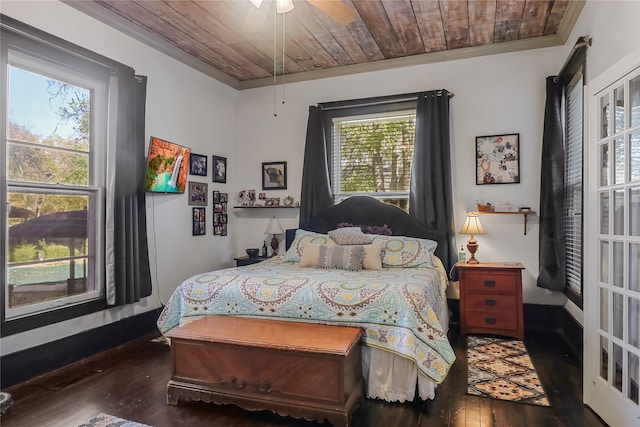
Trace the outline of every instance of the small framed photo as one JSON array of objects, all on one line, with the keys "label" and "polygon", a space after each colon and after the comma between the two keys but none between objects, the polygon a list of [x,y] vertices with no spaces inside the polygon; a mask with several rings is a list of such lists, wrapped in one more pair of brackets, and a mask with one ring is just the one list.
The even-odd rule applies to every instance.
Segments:
[{"label": "small framed photo", "polygon": [[503,184],[520,183],[520,156],[519,133],[513,134],[505,134],[476,137],[476,185],[495,184]]},{"label": "small framed photo", "polygon": [[212,168],[213,182],[222,183],[226,183],[227,179],[227,158],[214,155],[212,157]]},{"label": "small framed photo", "polygon": [[207,156],[191,153],[190,156],[189,170],[189,174],[193,175],[202,176],[207,176]]},{"label": "small framed photo", "polygon": [[222,213],[223,211],[223,205],[219,203],[215,203],[217,204],[214,204],[214,213]]},{"label": "small framed photo", "polygon": [[228,193],[220,193],[220,203],[226,204],[227,202],[228,204]]},{"label": "small framed photo", "polygon": [[227,236],[227,227],[228,227],[226,223],[225,223],[220,226],[220,235],[223,236]]},{"label": "small framed photo", "polygon": [[207,206],[207,200],[208,184],[204,183],[189,181],[189,199],[188,204],[198,206]]},{"label": "small framed photo", "polygon": [[270,190],[287,189],[287,161],[281,161],[279,162],[263,162],[261,171],[262,177],[262,190]]},{"label": "small framed photo", "polygon": [[201,235],[206,235],[206,209],[202,207],[193,208],[192,225],[192,236]]},{"label": "small framed photo", "polygon": [[218,191],[213,191],[213,202],[212,202],[215,206],[215,204],[219,204],[221,199],[220,198],[220,192]]}]

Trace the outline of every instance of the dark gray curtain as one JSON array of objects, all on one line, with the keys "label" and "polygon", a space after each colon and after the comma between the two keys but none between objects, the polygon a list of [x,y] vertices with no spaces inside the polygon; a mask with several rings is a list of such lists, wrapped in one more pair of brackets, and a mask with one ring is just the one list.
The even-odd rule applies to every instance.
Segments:
[{"label": "dark gray curtain", "polygon": [[309,106],[309,113],[304,158],[300,210],[300,227],[304,228],[309,224],[309,220],[325,208],[333,204],[333,199],[330,184],[327,153],[327,144],[324,123],[324,113],[321,106]]},{"label": "dark gray curtain", "polygon": [[144,183],[146,170],[145,154],[145,122],[146,76],[135,76],[133,69],[121,67],[118,71],[118,91],[115,172],[114,220],[113,237],[114,267],[113,298],[108,298],[111,305],[121,305],[135,302],[151,294],[151,279],[147,239]]},{"label": "dark gray curtain", "polygon": [[418,97],[416,113],[415,142],[410,191],[410,203],[409,212],[420,224],[429,229],[442,231],[447,233],[446,243],[447,247],[441,252],[447,255],[442,261],[449,270],[457,262],[455,247],[455,231],[453,227],[453,207],[451,181],[449,91],[439,90],[421,93]]},{"label": "dark gray curtain", "polygon": [[558,76],[551,76],[546,78],[546,101],[544,123],[541,172],[539,251],[539,275],[537,281],[537,286],[551,290],[562,291],[565,287],[565,270],[564,247],[565,240],[564,229],[564,156],[562,115],[561,115],[563,87]]}]

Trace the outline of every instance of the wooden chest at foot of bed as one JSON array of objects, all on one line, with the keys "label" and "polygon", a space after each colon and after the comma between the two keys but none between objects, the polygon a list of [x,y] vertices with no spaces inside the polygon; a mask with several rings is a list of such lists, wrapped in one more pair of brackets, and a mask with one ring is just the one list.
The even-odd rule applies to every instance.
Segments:
[{"label": "wooden chest at foot of bed", "polygon": [[327,418],[334,426],[350,424],[351,415],[363,398],[363,384],[361,369],[360,329],[356,328],[250,318],[211,315],[174,329],[166,335],[171,338],[172,358],[172,377],[168,384],[167,399],[169,404],[176,405],[180,397],[220,404],[233,404],[248,410],[270,410],[278,414],[320,421]]}]

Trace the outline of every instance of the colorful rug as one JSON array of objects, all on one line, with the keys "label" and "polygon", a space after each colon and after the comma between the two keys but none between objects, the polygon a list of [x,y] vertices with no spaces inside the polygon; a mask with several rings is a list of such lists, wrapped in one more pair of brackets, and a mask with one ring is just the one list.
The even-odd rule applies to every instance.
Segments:
[{"label": "colorful rug", "polygon": [[516,402],[545,406],[550,406],[532,362],[522,341],[497,338],[468,336],[467,348],[468,370],[468,394]]},{"label": "colorful rug", "polygon": [[91,419],[84,423],[79,425],[78,427],[152,427],[147,425],[127,420],[103,413],[99,413],[101,414],[94,415]]}]

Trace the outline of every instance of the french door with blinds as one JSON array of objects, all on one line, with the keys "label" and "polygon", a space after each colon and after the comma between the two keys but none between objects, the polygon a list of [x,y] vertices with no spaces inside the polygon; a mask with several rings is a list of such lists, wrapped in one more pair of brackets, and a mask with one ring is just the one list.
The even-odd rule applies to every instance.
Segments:
[{"label": "french door with blinds", "polygon": [[640,425],[639,379],[640,359],[640,71],[636,57],[631,59],[632,65],[618,64],[594,80],[589,97],[588,167],[587,209],[586,272],[584,279],[586,308],[585,315],[584,393],[585,401],[611,426]]}]

